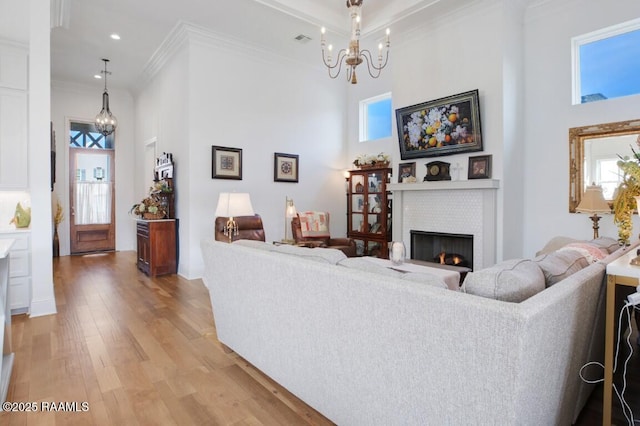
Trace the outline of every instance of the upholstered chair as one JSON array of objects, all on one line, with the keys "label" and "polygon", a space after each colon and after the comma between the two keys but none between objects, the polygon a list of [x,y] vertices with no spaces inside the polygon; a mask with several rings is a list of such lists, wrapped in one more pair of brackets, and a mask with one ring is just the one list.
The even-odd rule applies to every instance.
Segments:
[{"label": "upholstered chair", "polygon": [[[252,240],[265,241],[265,234],[262,221],[260,215],[251,216],[239,216],[234,218],[238,228],[238,235],[232,235],[232,241],[241,240],[239,239]],[[215,240],[220,241],[229,242],[229,236],[224,234],[224,228],[228,220],[228,217],[216,217],[215,222]]]},{"label": "upholstered chair", "polygon": [[329,229],[329,213],[325,212],[303,212],[292,218],[291,223],[293,237],[297,245],[309,247],[317,247],[337,249],[342,251],[348,257],[356,257],[357,254],[355,241],[350,238],[331,238]]}]

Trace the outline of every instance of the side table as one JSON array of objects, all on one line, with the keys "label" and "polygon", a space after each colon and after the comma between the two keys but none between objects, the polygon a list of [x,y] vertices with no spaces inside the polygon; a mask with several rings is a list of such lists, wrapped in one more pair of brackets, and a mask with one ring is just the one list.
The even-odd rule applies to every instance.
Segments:
[{"label": "side table", "polygon": [[636,251],[637,245],[627,248],[628,252],[607,265],[606,270],[607,277],[606,292],[606,312],[605,335],[605,352],[604,375],[603,404],[603,425],[611,425],[612,407],[613,373],[614,339],[616,310],[615,307],[615,294],[617,285],[633,287],[637,287],[640,282],[640,266],[630,265],[630,261],[637,256]]}]

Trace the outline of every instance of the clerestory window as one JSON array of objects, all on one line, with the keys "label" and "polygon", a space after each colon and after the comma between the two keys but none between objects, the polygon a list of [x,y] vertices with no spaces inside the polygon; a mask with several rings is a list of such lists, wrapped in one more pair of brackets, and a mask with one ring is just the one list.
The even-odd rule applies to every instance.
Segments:
[{"label": "clerestory window", "polygon": [[573,74],[573,105],[638,94],[640,93],[640,80],[637,73],[640,68],[640,19],[631,21],[606,28],[576,37],[572,38]]}]

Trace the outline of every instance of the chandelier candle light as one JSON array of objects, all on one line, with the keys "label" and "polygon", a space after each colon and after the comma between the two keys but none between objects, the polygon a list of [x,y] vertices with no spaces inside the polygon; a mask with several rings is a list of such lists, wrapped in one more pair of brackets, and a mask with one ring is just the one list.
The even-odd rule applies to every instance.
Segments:
[{"label": "chandelier candle light", "polygon": [[386,32],[385,43],[380,43],[378,47],[378,58],[377,65],[374,63],[372,54],[368,49],[360,50],[360,30],[361,20],[360,9],[364,0],[347,0],[346,4],[350,14],[351,20],[351,37],[348,49],[341,49],[338,53],[337,59],[335,63],[332,62],[332,44],[326,45],[325,35],[326,30],[323,26],[321,32],[321,42],[322,54],[324,65],[328,68],[329,76],[333,79],[337,78],[341,71],[343,60],[347,65],[347,80],[353,84],[357,84],[356,67],[366,60],[369,75],[373,78],[379,78],[382,69],[387,65],[388,60],[390,43],[389,38],[390,30],[387,28]]},{"label": "chandelier candle light", "polygon": [[111,112],[109,108],[109,96],[107,90],[107,75],[112,73],[107,71],[107,64],[110,59],[102,59],[104,62],[105,69],[100,73],[104,75],[105,84],[102,99],[102,109],[95,118],[95,125],[98,131],[105,136],[107,136],[115,131],[117,124],[117,119]]}]

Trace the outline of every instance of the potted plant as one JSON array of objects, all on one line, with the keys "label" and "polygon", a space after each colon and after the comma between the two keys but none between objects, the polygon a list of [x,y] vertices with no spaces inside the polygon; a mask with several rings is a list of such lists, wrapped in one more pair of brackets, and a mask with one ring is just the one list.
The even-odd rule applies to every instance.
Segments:
[{"label": "potted plant", "polygon": [[364,169],[378,167],[387,167],[390,161],[390,157],[388,154],[382,153],[375,155],[367,154],[369,155],[359,155],[353,162],[354,166]]},{"label": "potted plant", "polygon": [[[614,214],[614,222],[618,228],[618,234],[620,243],[625,245],[629,244],[632,228],[632,217],[634,210],[638,208],[640,193],[640,153],[636,152],[632,146],[633,157],[625,156],[620,159],[617,164],[623,174],[622,181],[616,190],[613,204]],[[640,146],[640,135],[636,143]]]},{"label": "potted plant", "polygon": [[166,211],[160,200],[154,195],[150,195],[139,203],[133,205],[129,212],[140,216],[144,219],[151,220],[163,219],[166,215]]}]

